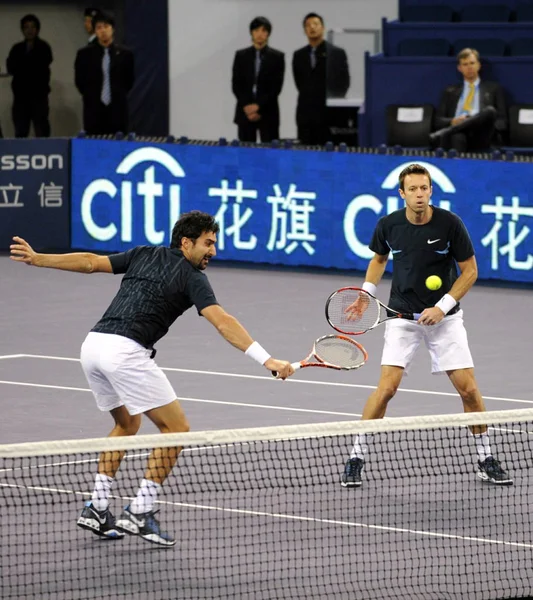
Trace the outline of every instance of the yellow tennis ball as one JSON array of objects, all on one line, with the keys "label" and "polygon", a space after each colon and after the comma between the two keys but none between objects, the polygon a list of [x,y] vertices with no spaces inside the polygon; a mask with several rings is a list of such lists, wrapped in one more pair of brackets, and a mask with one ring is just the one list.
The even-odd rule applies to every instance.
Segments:
[{"label": "yellow tennis ball", "polygon": [[436,275],[431,275],[426,279],[425,284],[428,289],[434,291],[440,289],[442,285],[442,281],[440,277]]}]

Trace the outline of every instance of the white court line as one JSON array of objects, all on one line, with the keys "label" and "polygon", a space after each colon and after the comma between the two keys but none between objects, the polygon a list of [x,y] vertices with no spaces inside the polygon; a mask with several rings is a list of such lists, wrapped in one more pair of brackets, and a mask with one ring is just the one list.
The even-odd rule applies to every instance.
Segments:
[{"label": "white court line", "polygon": [[[359,417],[363,415],[356,413],[352,413],[300,408],[283,406],[257,404],[225,401],[207,399],[183,397],[179,396],[177,400],[188,402],[207,403],[256,408],[263,408],[271,410],[276,410],[294,412],[300,412],[318,414],[344,416],[353,417],[351,416]],[[46,384],[41,384],[26,382],[20,382],[4,380],[0,380],[0,384],[41,388],[83,392],[92,392],[87,388]]]},{"label": "white court line", "polygon": [[[162,367],[163,371],[228,377],[269,381],[280,386],[280,382],[275,380],[270,376],[262,376],[212,371]],[[376,385],[352,384],[335,382],[319,381],[313,381],[290,378],[282,383],[312,385],[354,388],[361,389],[376,389]],[[397,392],[453,397],[458,398],[457,392],[443,392],[427,390],[420,390],[404,388],[398,388]],[[73,362],[81,362],[78,358],[61,357],[45,355],[23,354],[22,357]],[[489,400],[503,402],[533,404],[533,400],[529,400],[499,397],[483,396],[483,400]]]},{"label": "white court line", "polygon": [[[268,517],[274,519],[305,522],[326,525],[342,526],[372,530],[386,531],[396,533],[403,533],[420,536],[449,539],[468,542],[475,542],[505,546],[533,549],[533,544],[529,544],[495,539],[456,535],[432,531],[410,529],[368,524],[359,522],[319,518],[296,515],[239,509],[226,508],[218,506],[202,505],[178,502],[164,501],[155,501],[159,504],[178,507],[215,511],[252,516]],[[5,487],[39,491],[90,496],[90,493],[58,488],[50,488],[39,486],[25,486],[17,484],[10,484],[0,483],[0,487]],[[110,496],[111,498],[129,502],[131,497]]]},{"label": "white court line", "polygon": [[10,355],[0,355],[0,360],[18,358],[23,358],[27,356],[28,355],[22,354],[14,354]]},{"label": "white court line", "polygon": [[[202,403],[207,403],[234,406],[255,408],[273,410],[338,416],[361,417],[361,413],[353,413],[300,408],[283,406],[256,404],[225,401],[197,398],[183,397],[179,397],[178,400],[183,402]],[[79,392],[90,393],[91,389],[69,386],[63,386],[48,384],[41,384],[26,382],[20,382],[4,380],[0,380],[0,384],[49,389],[56,389],[66,391],[75,391]],[[496,430],[514,433],[522,433],[533,434],[532,432],[521,430],[516,430],[500,427],[489,427],[490,430]],[[533,401],[517,400],[515,402],[529,403],[533,403]],[[77,360],[75,359],[64,359],[67,360]],[[272,379],[266,378],[270,381]]]}]

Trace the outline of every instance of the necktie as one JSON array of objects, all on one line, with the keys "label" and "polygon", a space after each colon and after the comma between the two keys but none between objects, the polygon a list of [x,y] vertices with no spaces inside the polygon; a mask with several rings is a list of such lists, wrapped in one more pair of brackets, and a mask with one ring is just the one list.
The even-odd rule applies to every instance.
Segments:
[{"label": "necktie", "polygon": [[463,111],[466,112],[470,113],[472,111],[473,107],[475,91],[475,86],[472,82],[469,85],[469,90],[463,106]]},{"label": "necktie", "polygon": [[253,94],[256,95],[257,91],[257,85],[261,64],[261,57],[260,50],[256,50],[254,68],[255,78],[254,76]]},{"label": "necktie", "polygon": [[110,60],[109,49],[105,47],[102,63],[103,78],[103,82],[101,94],[101,100],[104,105],[108,106],[111,102],[111,96],[110,73]]},{"label": "necktie", "polygon": [[314,69],[316,66],[316,48],[312,47],[314,48],[311,48],[311,53],[310,57],[311,69]]}]

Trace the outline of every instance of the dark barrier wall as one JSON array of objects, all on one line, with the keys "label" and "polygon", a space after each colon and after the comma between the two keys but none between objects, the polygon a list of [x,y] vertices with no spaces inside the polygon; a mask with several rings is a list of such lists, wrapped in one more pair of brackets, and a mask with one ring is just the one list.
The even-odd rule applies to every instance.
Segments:
[{"label": "dark barrier wall", "polygon": [[154,136],[169,134],[169,69],[168,46],[168,0],[124,0],[125,31],[124,32],[125,44],[133,50],[135,58],[135,68],[136,80],[130,95],[130,130],[140,135]]},{"label": "dark barrier wall", "polygon": [[73,140],[72,147],[72,244],[75,248],[118,252],[139,244],[168,244],[172,225],[182,212],[200,209],[216,215],[220,226],[217,246],[219,259],[275,264],[365,269],[372,254],[367,247],[378,218],[404,205],[397,192],[399,171],[415,160],[427,166],[434,180],[434,204],[457,212],[469,228],[477,254],[480,278],[533,283],[533,204],[530,193],[533,186],[532,164],[470,160],[430,159],[345,153],[142,143],[92,140]]},{"label": "dark barrier wall", "polygon": [[533,38],[533,23],[502,23],[497,25],[484,23],[412,23],[394,21],[389,22],[384,18],[382,22],[383,48],[384,56],[397,56],[399,43],[406,39],[429,39],[438,38],[448,40],[452,47],[457,40],[466,39],[478,39],[495,38],[505,41],[509,47],[511,41],[522,38]]},{"label": "dark barrier wall", "polygon": [[527,0],[458,0],[399,0],[399,12],[401,18],[404,7],[408,6],[433,5],[443,5],[451,7],[455,12],[459,12],[465,7],[473,4],[488,5],[504,5],[508,7],[512,10],[516,10],[517,6],[521,4],[527,3]]},{"label": "dark barrier wall", "polygon": [[[386,142],[386,108],[388,104],[420,104],[427,103],[438,106],[442,91],[447,85],[460,81],[455,58],[417,57],[386,57],[379,55],[370,57],[367,52],[365,56],[365,112],[359,116],[359,146],[377,146]],[[529,85],[533,71],[533,57],[521,58],[494,58],[482,60],[481,78],[498,81],[506,91],[509,103],[533,103],[533,85]]]},{"label": "dark barrier wall", "polygon": [[13,235],[25,237],[36,248],[48,248],[65,249],[69,247],[70,240],[69,229],[70,206],[69,179],[69,141],[61,139],[50,140],[38,139],[32,140],[0,140],[0,250],[8,249]]}]

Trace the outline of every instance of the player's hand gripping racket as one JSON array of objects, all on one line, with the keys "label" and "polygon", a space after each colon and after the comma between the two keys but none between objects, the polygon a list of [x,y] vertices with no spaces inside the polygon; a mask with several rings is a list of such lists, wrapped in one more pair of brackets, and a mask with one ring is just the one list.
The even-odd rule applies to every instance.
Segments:
[{"label": "player's hand gripping racket", "polygon": [[[306,358],[298,362],[292,363],[292,367],[296,370],[301,368],[310,367],[315,367],[328,368],[338,370],[353,370],[362,367],[366,362],[368,358],[368,354],[362,345],[347,337],[338,335],[326,335],[315,340],[312,350]],[[277,372],[272,372],[273,377],[277,377]]]},{"label": "player's hand gripping racket", "polygon": [[400,318],[410,320],[418,320],[421,313],[401,313],[386,306],[371,294],[362,289],[354,287],[346,287],[333,292],[327,300],[325,308],[326,318],[331,327],[342,333],[350,335],[360,335],[391,319]]}]

